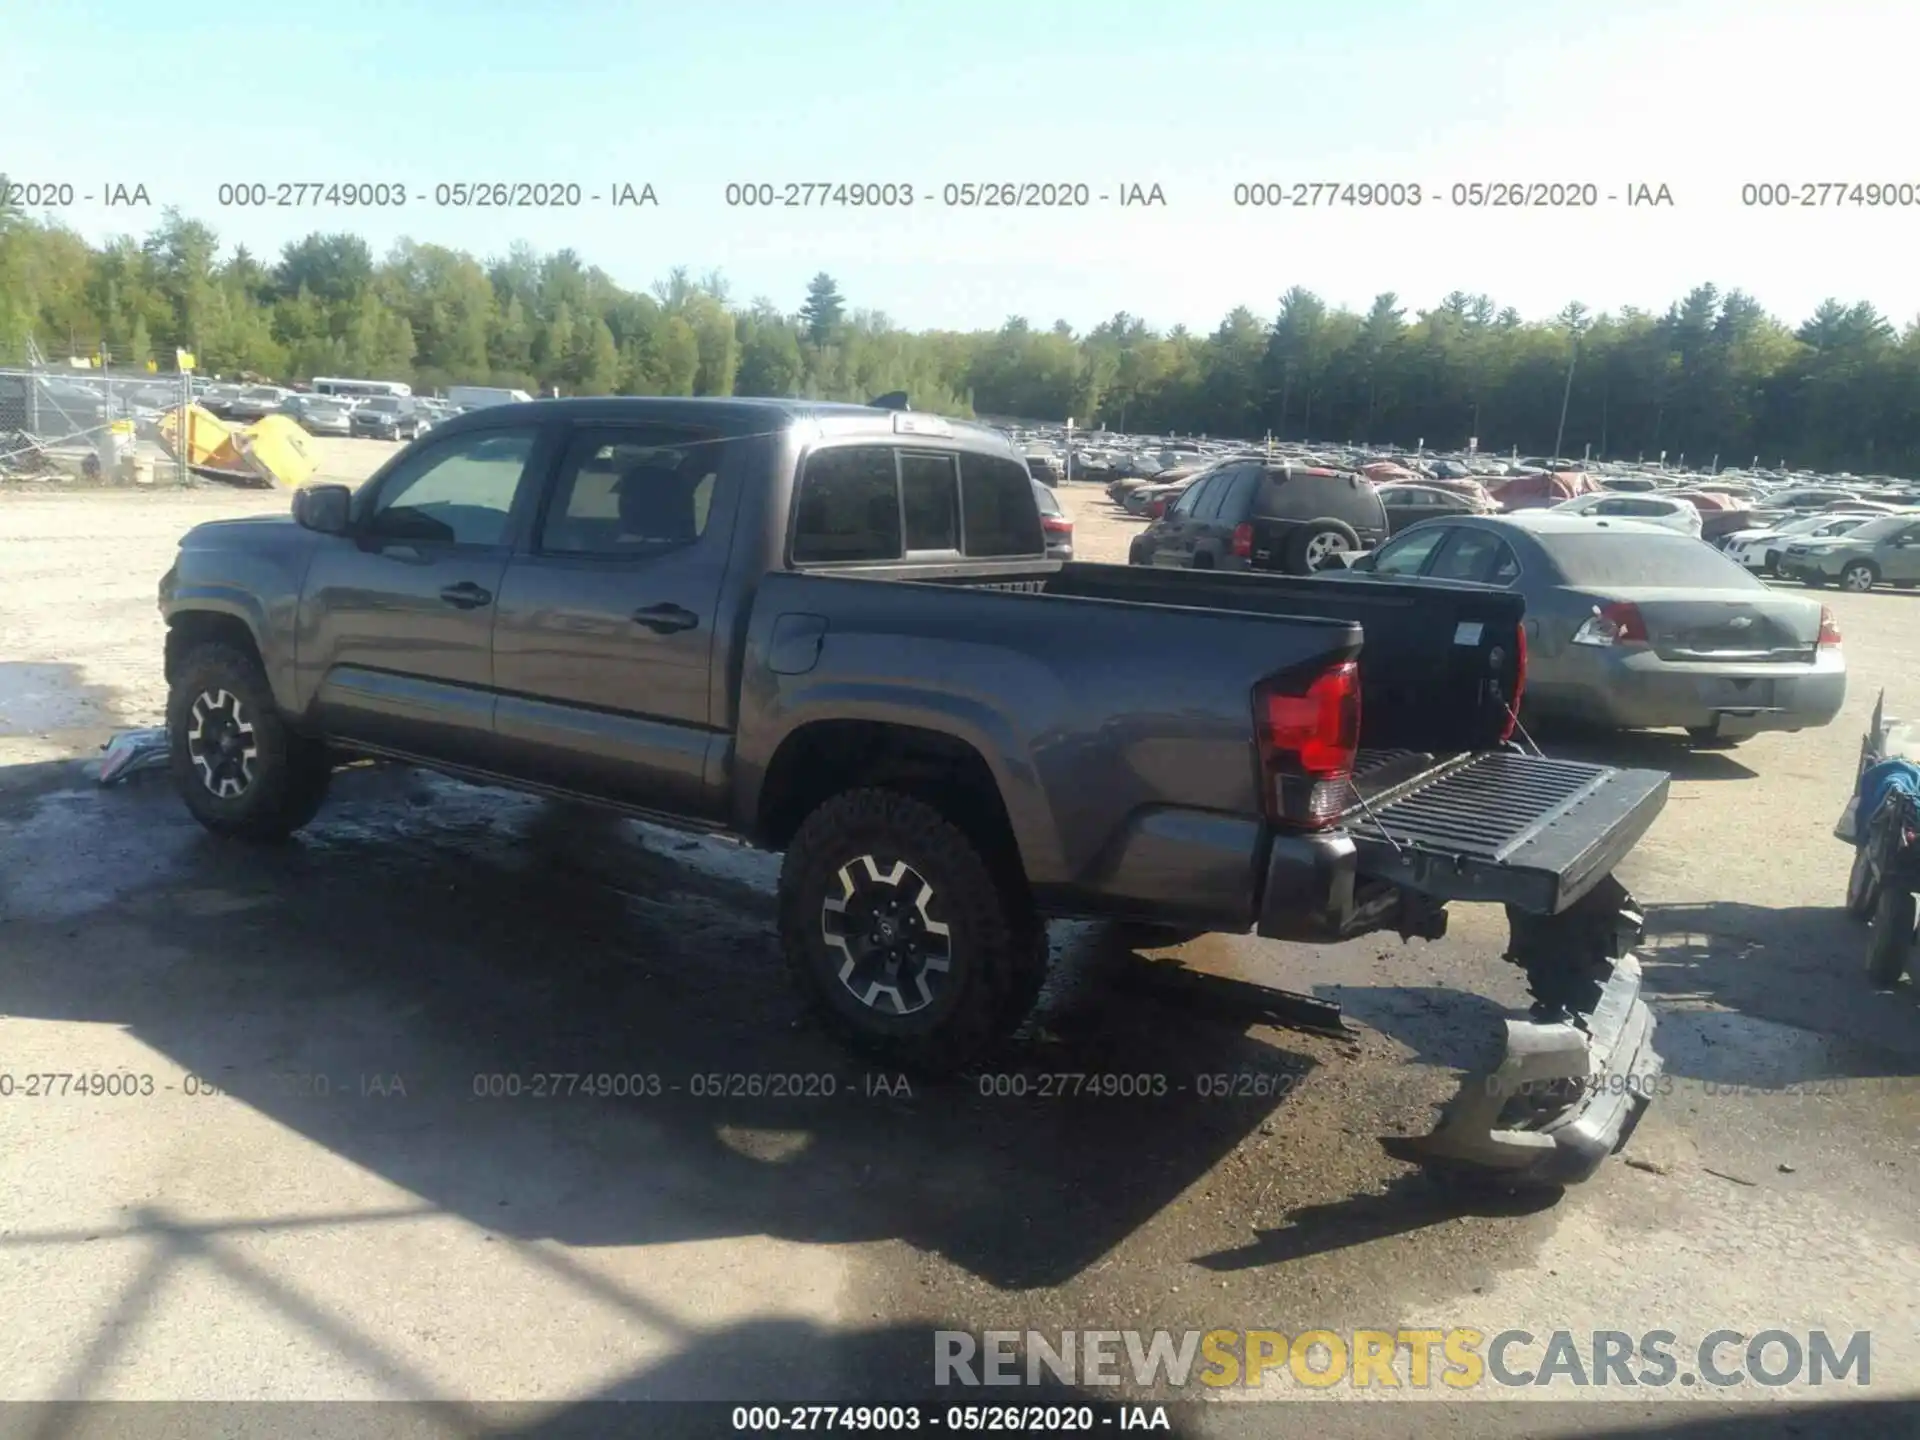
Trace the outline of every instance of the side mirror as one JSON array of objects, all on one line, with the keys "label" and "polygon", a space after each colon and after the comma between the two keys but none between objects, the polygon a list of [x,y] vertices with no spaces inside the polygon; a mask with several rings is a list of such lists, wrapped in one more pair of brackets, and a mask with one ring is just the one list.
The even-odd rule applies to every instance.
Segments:
[{"label": "side mirror", "polygon": [[1354,571],[1371,572],[1375,569],[1375,556],[1377,552],[1369,552],[1351,559],[1347,564],[1347,568]]},{"label": "side mirror", "polygon": [[304,486],[295,492],[292,502],[293,519],[302,527],[322,534],[341,535],[346,533],[350,525],[352,492],[349,487],[334,482]]}]

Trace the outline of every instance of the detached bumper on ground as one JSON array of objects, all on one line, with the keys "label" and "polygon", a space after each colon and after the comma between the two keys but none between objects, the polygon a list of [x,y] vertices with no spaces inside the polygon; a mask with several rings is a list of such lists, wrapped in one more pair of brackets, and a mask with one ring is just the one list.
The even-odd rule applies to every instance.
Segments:
[{"label": "detached bumper on ground", "polygon": [[1641,969],[1631,950],[1643,936],[1643,916],[1625,888],[1609,875],[1568,911],[1543,917],[1508,909],[1512,938],[1507,958],[1525,968],[1535,1000],[1531,1019],[1506,1023],[1506,1054],[1490,1075],[1468,1077],[1429,1136],[1382,1139],[1389,1154],[1433,1169],[1528,1186],[1564,1186],[1585,1180],[1624,1142],[1655,1091],[1664,1065],[1654,1046],[1655,1017],[1641,994]]},{"label": "detached bumper on ground", "polygon": [[1384,1139],[1383,1147],[1397,1158],[1430,1166],[1458,1165],[1532,1185],[1571,1185],[1588,1179],[1625,1140],[1656,1088],[1664,1065],[1653,1045],[1656,1018],[1640,995],[1641,971],[1631,955],[1619,959],[1586,1028],[1572,1021],[1551,1024],[1507,1021],[1505,1061],[1492,1074],[1468,1079],[1434,1131],[1425,1137]]}]

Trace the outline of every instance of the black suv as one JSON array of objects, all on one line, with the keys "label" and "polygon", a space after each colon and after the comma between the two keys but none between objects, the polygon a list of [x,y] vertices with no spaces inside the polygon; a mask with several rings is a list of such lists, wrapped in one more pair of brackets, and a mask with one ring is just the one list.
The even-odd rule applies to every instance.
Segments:
[{"label": "black suv", "polygon": [[1129,564],[1225,570],[1260,569],[1302,575],[1343,564],[1346,555],[1370,549],[1388,537],[1388,517],[1373,484],[1357,473],[1326,468],[1268,464],[1258,459],[1226,463],[1193,483],[1174,505],[1131,543]]},{"label": "black suv", "polygon": [[412,440],[432,427],[412,399],[403,397],[375,396],[364,401],[355,407],[350,418],[351,436],[392,440]]}]

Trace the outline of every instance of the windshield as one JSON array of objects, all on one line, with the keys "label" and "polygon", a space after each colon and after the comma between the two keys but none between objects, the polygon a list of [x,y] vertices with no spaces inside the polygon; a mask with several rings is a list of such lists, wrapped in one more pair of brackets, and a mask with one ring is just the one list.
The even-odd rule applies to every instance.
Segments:
[{"label": "windshield", "polygon": [[386,412],[398,412],[403,408],[402,403],[397,397],[376,397],[366,401],[365,408],[373,411]]},{"label": "windshield", "polygon": [[1642,527],[1630,533],[1624,529],[1593,533],[1541,533],[1536,538],[1569,584],[1584,587],[1662,587],[1753,590],[1766,588],[1762,582],[1718,551],[1696,539],[1675,532]]},{"label": "windshield", "polygon": [[1894,515],[1881,517],[1865,522],[1848,532],[1846,538],[1850,543],[1857,541],[1872,544],[1900,533],[1913,523],[1915,517],[1908,515]]}]

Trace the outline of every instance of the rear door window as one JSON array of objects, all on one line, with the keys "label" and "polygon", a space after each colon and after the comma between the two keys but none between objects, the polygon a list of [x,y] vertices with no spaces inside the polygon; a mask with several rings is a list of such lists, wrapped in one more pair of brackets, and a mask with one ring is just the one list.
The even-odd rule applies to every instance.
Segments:
[{"label": "rear door window", "polygon": [[1467,527],[1451,527],[1447,544],[1438,552],[1428,574],[1430,578],[1490,583],[1494,561],[1503,545],[1497,536],[1485,531]]},{"label": "rear door window", "polygon": [[1169,513],[1183,517],[1198,517],[1202,506],[1207,504],[1221,476],[1209,474],[1192,482],[1170,509]]},{"label": "rear door window", "polygon": [[1408,532],[1377,551],[1372,573],[1392,577],[1409,577],[1417,575],[1441,542],[1452,533],[1456,527],[1428,522]]},{"label": "rear door window", "polygon": [[1253,500],[1261,479],[1261,467],[1251,464],[1235,465],[1224,475],[1220,484],[1215,487],[1220,497],[1218,503],[1198,518],[1215,519],[1228,524],[1237,524],[1247,519],[1252,510]]}]

